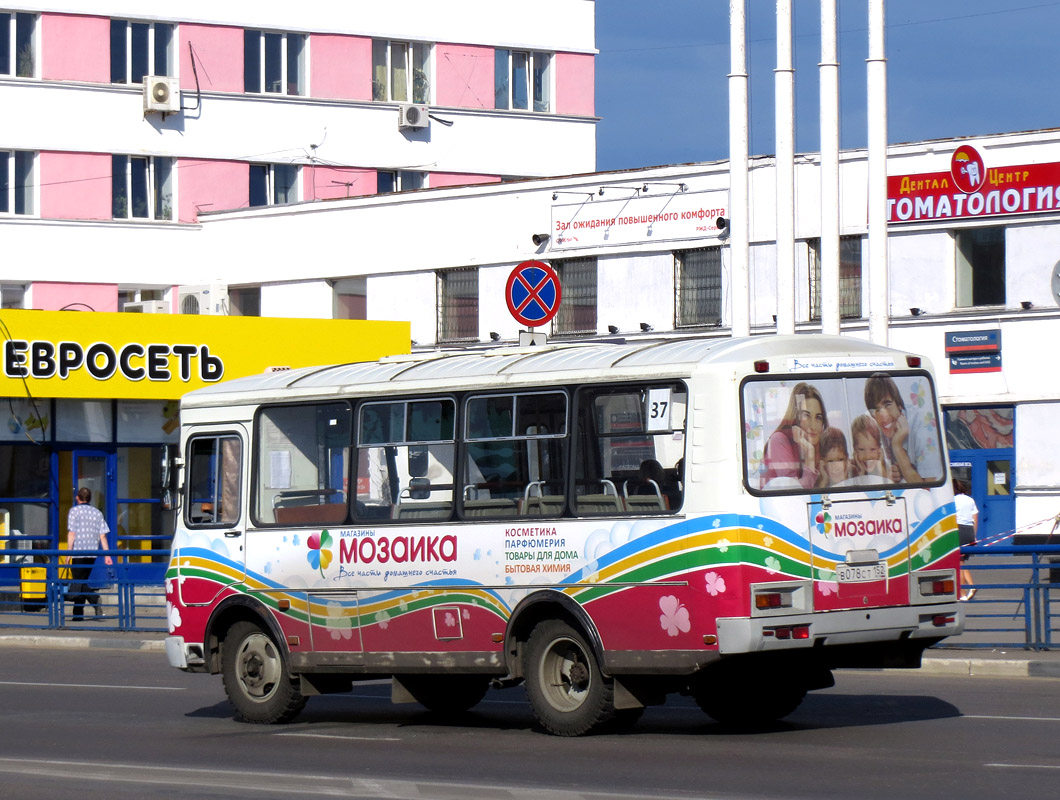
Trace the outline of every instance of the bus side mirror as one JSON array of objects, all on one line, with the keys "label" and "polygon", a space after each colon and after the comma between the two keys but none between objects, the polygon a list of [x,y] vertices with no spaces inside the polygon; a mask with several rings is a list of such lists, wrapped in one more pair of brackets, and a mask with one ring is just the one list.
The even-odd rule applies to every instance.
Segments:
[{"label": "bus side mirror", "polygon": [[420,500],[426,500],[430,498],[431,492],[431,487],[430,480],[426,478],[411,478],[409,485],[409,495],[411,499]]},{"label": "bus side mirror", "polygon": [[166,489],[170,488],[172,475],[171,472],[171,461],[168,445],[163,445],[161,449],[160,482],[161,488]]}]

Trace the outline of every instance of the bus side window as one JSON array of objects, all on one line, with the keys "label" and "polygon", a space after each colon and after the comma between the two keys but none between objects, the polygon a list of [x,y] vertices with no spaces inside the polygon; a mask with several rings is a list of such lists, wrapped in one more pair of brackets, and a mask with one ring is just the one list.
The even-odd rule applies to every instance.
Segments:
[{"label": "bus side window", "polygon": [[187,500],[185,504],[186,524],[190,527],[207,527],[230,526],[237,524],[240,516],[240,504],[239,497],[242,451],[242,443],[238,436],[230,434],[195,436],[188,443],[188,459]]}]

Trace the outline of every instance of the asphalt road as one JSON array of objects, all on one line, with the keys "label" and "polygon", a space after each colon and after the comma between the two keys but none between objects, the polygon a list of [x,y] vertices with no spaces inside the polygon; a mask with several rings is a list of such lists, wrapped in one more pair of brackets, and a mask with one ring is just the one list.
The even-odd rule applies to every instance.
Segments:
[{"label": "asphalt road", "polygon": [[455,720],[442,721],[415,705],[392,706],[388,686],[362,685],[348,695],[313,698],[294,725],[258,726],[234,722],[218,676],[186,675],[168,667],[162,654],[112,650],[48,650],[7,647],[0,651],[0,798],[237,798],[338,796],[352,798],[499,798],[553,800],[612,797],[679,798],[962,798],[1054,796],[1060,773],[1060,679],[947,677],[889,672],[840,673],[835,689],[811,694],[796,713],[767,732],[748,734],[724,730],[682,697],[653,709],[628,733],[569,739],[551,737],[537,730],[522,689],[493,692],[474,711]]}]

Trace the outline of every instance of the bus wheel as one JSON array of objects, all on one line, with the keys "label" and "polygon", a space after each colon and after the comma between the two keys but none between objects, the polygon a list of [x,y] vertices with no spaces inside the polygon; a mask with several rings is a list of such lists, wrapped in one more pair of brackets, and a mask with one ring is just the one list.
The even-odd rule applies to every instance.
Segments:
[{"label": "bus wheel", "polygon": [[703,711],[722,725],[745,729],[761,728],[787,716],[796,710],[806,695],[806,687],[796,681],[784,681],[776,677],[763,676],[758,680],[699,680],[690,687],[692,696]]},{"label": "bus wheel", "polygon": [[288,676],[282,652],[270,635],[253,623],[243,621],[233,625],[224,641],[222,656],[222,676],[226,694],[242,721],[266,724],[288,722],[297,716],[306,703],[306,699],[300,692],[296,683]]},{"label": "bus wheel", "polygon": [[553,620],[538,625],[533,631],[526,646],[523,669],[528,696],[536,718],[548,732],[563,736],[579,736],[607,724],[615,715],[613,682],[605,678],[590,647],[582,635],[564,622]]},{"label": "bus wheel", "polygon": [[489,681],[487,677],[472,675],[440,676],[434,675],[403,675],[398,678],[400,682],[419,703],[431,711],[441,714],[456,714],[469,710],[481,701],[489,687]]}]

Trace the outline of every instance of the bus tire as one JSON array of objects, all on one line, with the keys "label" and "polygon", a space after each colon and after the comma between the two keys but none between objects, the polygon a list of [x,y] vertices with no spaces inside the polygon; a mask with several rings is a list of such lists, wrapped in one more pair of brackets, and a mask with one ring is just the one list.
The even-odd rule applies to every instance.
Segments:
[{"label": "bus tire", "polygon": [[489,687],[489,678],[475,675],[401,675],[398,680],[418,702],[432,712],[448,715],[462,713],[472,708],[482,700]]},{"label": "bus tire", "polygon": [[233,625],[225,638],[222,653],[222,677],[225,691],[239,718],[246,722],[268,724],[288,722],[299,714],[306,702],[296,683],[288,675],[282,650],[268,632],[252,622],[242,621]]},{"label": "bus tire", "polygon": [[550,620],[537,625],[533,630],[526,645],[523,668],[529,701],[539,723],[550,733],[562,736],[579,736],[605,726],[615,717],[614,696],[614,683],[603,675],[593,651],[582,634],[561,620]]}]

